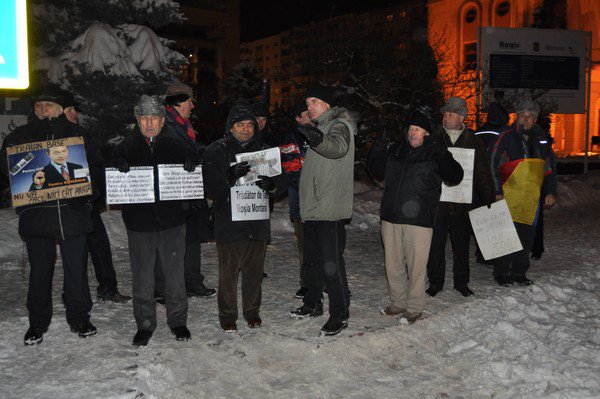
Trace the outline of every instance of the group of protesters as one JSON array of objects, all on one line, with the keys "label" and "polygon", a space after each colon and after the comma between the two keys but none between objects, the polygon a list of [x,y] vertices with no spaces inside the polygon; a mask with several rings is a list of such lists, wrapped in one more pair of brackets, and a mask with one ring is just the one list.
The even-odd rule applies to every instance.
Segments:
[{"label": "group of protesters", "polygon": [[[279,147],[284,174],[259,177],[246,185],[272,199],[287,192],[300,262],[300,289],[295,293],[304,303],[289,313],[295,319],[323,316],[323,292],[328,293],[329,317],[321,329],[323,336],[336,335],[348,326],[350,295],[345,265],[346,225],[352,217],[356,120],[355,114],[336,104],[333,88],[320,85],[309,87],[292,106],[293,122],[284,133],[270,128],[268,108],[260,103],[234,105],[228,114],[222,138],[203,148],[190,121],[195,99],[191,87],[175,81],[160,95],[142,95],[132,111],[137,124],[104,159],[86,130],[78,124],[73,95],[50,87],[33,96],[34,116],[29,123],[16,129],[3,141],[1,174],[8,177],[7,149],[28,143],[47,142],[76,137],[83,138],[93,195],[55,200],[15,207],[19,217],[19,233],[26,244],[30,267],[28,296],[29,326],[24,338],[25,345],[40,344],[52,318],[52,279],[58,242],[64,270],[63,300],[70,329],[84,339],[98,332],[90,320],[92,304],[87,275],[87,256],[90,251],[98,282],[98,299],[122,303],[132,300],[137,331],[132,341],[135,346],[147,345],[157,325],[156,302],[166,305],[167,324],[178,342],[192,339],[187,324],[189,296],[217,297],[219,322],[223,332],[236,332],[238,315],[238,277],[241,271],[242,315],[250,329],[262,326],[260,314],[265,255],[270,236],[270,216],[245,219],[236,217],[234,196],[254,166],[237,160],[236,155]],[[467,298],[474,294],[469,284],[469,246],[471,231],[468,211],[481,205],[490,208],[496,200],[519,201],[524,187],[536,202],[530,222],[514,221],[523,250],[493,260],[495,281],[503,286],[532,284],[526,275],[537,219],[542,207],[552,207],[556,193],[556,174],[553,154],[548,136],[536,123],[540,108],[534,101],[525,101],[516,107],[516,121],[509,127],[507,112],[488,112],[488,125],[477,134],[464,125],[469,112],[463,99],[451,96],[440,110],[444,120],[439,130],[434,127],[431,107],[419,107],[412,113],[398,139],[387,148],[384,163],[385,186],[381,206],[381,226],[390,304],[381,308],[381,315],[400,317],[412,324],[422,316],[426,294],[432,297],[443,289],[445,277],[445,245],[449,233],[452,241],[454,289]],[[105,227],[100,216],[105,193],[106,166],[125,174],[138,167],[152,167],[156,174],[160,165],[181,165],[189,174],[202,167],[204,199],[161,200],[158,179],[154,179],[154,201],[122,204],[122,216],[127,232],[132,279],[132,297],[119,293]],[[55,157],[49,163],[44,175],[34,172],[31,190],[46,188],[45,176],[55,175],[54,180],[67,184],[73,181],[80,166],[67,162],[68,147]],[[200,265],[201,244],[213,235],[218,253],[218,290],[205,287]],[[473,181],[470,203],[440,201],[442,185],[456,186],[465,178]],[[470,149],[474,168],[467,173],[454,158],[452,148]],[[514,180],[529,182],[516,188]]]}]

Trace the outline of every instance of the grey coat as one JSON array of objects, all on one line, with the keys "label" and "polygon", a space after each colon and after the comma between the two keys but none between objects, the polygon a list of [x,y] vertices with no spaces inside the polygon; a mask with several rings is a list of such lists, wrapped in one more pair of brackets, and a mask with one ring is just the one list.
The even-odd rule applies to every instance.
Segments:
[{"label": "grey coat", "polygon": [[353,191],[354,157],[355,150],[354,137],[357,131],[356,123],[346,108],[332,107],[315,120],[318,128],[324,135],[322,143],[315,147],[310,147],[307,151],[300,178],[300,211],[302,220],[336,221],[351,218],[353,206]]}]

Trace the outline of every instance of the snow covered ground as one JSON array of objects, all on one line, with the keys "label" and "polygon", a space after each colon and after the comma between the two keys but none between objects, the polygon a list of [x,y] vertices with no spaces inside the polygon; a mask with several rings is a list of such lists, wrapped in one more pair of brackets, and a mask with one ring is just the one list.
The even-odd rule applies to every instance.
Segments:
[{"label": "snow covered ground", "polygon": [[[446,290],[426,301],[425,318],[412,325],[399,325],[396,319],[379,315],[379,308],[388,301],[378,220],[380,191],[371,190],[356,195],[354,220],[348,229],[346,257],[349,285],[353,294],[349,328],[331,339],[317,336],[327,317],[297,321],[289,319],[287,312],[301,304],[293,295],[298,287],[298,265],[286,203],[278,203],[274,212],[273,239],[267,254],[267,278],[264,283],[262,314],[263,327],[252,331],[240,320],[238,334],[224,334],[218,326],[216,299],[190,299],[189,320],[193,341],[176,342],[166,325],[164,307],[158,306],[158,328],[148,346],[138,349],[130,346],[135,328],[131,305],[95,302],[91,320],[99,329],[98,335],[84,340],[69,331],[60,299],[62,272],[59,264],[54,279],[54,318],[41,346],[25,347],[22,338],[28,326],[26,306],[27,274],[22,244],[16,234],[17,219],[12,210],[0,210],[0,397],[5,398],[361,398],[600,398],[600,315],[599,310],[600,255],[600,175],[561,177],[559,205],[546,214],[546,251],[541,261],[533,262],[528,276],[537,282],[531,287],[502,288],[492,283],[490,267],[472,265],[471,287],[477,295],[466,299],[452,289],[452,276],[446,276]],[[109,230],[121,292],[130,293],[130,276],[125,234],[119,212],[111,211],[103,215]],[[209,286],[217,285],[215,244],[203,244],[203,268]],[[90,266],[90,284],[94,290],[96,283]]]}]

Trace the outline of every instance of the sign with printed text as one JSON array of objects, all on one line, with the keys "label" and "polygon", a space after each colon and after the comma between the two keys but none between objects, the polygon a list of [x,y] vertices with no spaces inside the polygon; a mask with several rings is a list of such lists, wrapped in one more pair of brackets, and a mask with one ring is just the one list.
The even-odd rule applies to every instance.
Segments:
[{"label": "sign with printed text", "polygon": [[188,172],[183,169],[183,165],[168,165],[162,164],[158,166],[158,172],[159,194],[160,200],[179,200],[200,199],[204,198],[202,170],[198,165],[194,172]]},{"label": "sign with printed text", "polygon": [[479,247],[485,260],[493,259],[522,250],[523,248],[517,233],[507,204],[505,200],[494,202],[489,210],[486,205],[475,209],[469,212],[470,221]]},{"label": "sign with printed text", "polygon": [[236,183],[236,185],[230,188],[231,209],[232,221],[265,220],[270,218],[269,202],[269,198],[268,194],[254,183],[248,183],[242,184]]},{"label": "sign with printed text", "polygon": [[13,207],[16,207],[56,200],[92,195],[92,188],[91,181],[83,137],[72,137],[62,139],[28,143],[7,147],[7,155]]},{"label": "sign with printed text", "polygon": [[151,203],[155,202],[154,181],[153,166],[142,166],[140,167],[131,167],[130,171],[126,173],[119,172],[116,168],[106,168],[106,200],[107,204],[122,204]]},{"label": "sign with printed text", "polygon": [[464,172],[463,178],[460,184],[453,186],[448,186],[442,183],[442,193],[439,201],[470,204],[472,202],[473,184],[473,175],[474,165],[475,149],[470,149],[453,147],[449,147],[448,150],[452,153],[453,157],[461,166]]}]

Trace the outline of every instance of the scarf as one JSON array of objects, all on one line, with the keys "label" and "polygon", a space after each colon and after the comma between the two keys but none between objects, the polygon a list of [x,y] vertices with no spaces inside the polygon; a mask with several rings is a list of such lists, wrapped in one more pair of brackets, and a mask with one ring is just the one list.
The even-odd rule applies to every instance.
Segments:
[{"label": "scarf", "polygon": [[166,106],[166,111],[168,112],[174,117],[178,124],[185,128],[187,134],[191,140],[191,141],[195,143],[196,141],[196,134],[193,128],[189,119],[183,119],[181,116],[174,107],[170,106]]}]

